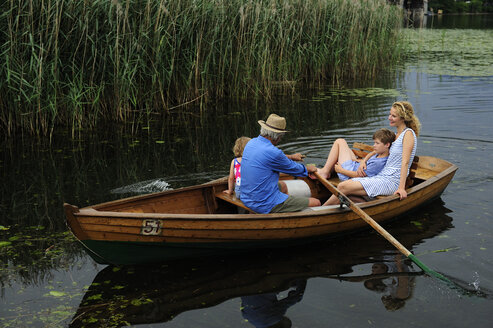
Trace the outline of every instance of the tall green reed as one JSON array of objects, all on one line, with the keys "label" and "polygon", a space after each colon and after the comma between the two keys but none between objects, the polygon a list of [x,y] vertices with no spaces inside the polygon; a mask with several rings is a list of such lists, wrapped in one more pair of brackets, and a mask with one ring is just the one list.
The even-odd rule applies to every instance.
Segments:
[{"label": "tall green reed", "polygon": [[387,4],[385,0],[107,0],[78,1],[58,0],[9,0],[0,4],[0,107],[0,126],[8,136],[19,130],[34,134],[49,134],[56,125],[64,125],[76,129],[95,126],[101,120],[130,121],[137,115],[168,112],[171,108],[180,111],[180,104],[198,101],[205,103],[225,98],[270,97],[282,86],[311,85],[374,78],[382,68],[396,61],[399,56],[402,42],[398,32],[402,21],[400,9]]}]

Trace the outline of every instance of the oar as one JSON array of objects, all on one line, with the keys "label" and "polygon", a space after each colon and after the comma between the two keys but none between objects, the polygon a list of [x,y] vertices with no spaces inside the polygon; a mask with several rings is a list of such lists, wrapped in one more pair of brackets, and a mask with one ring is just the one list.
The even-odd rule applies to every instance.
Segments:
[{"label": "oar", "polygon": [[404,255],[418,265],[422,270],[428,274],[446,282],[452,284],[451,281],[441,274],[432,270],[420,261],[408,250],[397,240],[373,219],[351,200],[345,195],[341,192],[333,185],[326,179],[321,176],[318,172],[313,173],[322,184],[328,188],[332,193],[334,195],[339,198],[341,204],[345,204],[347,206],[355,213],[374,228],[378,233],[386,239],[400,251]]}]

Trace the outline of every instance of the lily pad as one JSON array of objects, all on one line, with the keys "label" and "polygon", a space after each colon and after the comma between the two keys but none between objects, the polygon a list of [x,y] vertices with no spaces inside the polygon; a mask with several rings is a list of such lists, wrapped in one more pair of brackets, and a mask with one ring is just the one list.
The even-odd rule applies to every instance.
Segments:
[{"label": "lily pad", "polygon": [[51,291],[48,293],[52,296],[57,297],[62,297],[66,295],[66,293],[65,292],[55,291]]}]

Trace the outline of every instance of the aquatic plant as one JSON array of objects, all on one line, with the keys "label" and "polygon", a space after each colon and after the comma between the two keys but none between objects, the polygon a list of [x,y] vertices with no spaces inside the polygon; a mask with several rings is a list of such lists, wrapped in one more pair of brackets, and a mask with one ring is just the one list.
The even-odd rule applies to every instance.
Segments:
[{"label": "aquatic plant", "polygon": [[431,74],[470,77],[485,77],[493,75],[493,37],[493,30],[453,29],[407,29],[403,31],[403,36],[407,41],[409,48],[404,53],[408,60],[408,69],[416,69],[421,72],[425,72]]},{"label": "aquatic plant", "polygon": [[59,232],[49,231],[43,226],[24,226],[14,225],[12,226],[1,226],[5,229],[0,231],[0,272],[0,295],[3,295],[4,288],[15,283],[25,286],[37,284],[50,279],[52,275],[51,269],[66,269],[75,265],[82,254],[82,250],[77,243],[75,239],[69,231]]},{"label": "aquatic plant", "polygon": [[51,134],[56,125],[72,127],[72,132],[83,127],[92,127],[102,120],[131,122],[153,114],[162,114],[181,110],[185,104],[200,102],[205,103],[227,97],[239,99],[248,97],[269,98],[280,88],[290,89],[296,86],[375,77],[378,71],[395,61],[402,49],[398,32],[401,21],[400,9],[381,0],[290,0],[286,1],[272,0],[257,1],[239,0],[179,0],[45,1],[5,1],[0,4],[1,19],[0,24],[0,127],[8,136],[19,130],[35,134]]}]

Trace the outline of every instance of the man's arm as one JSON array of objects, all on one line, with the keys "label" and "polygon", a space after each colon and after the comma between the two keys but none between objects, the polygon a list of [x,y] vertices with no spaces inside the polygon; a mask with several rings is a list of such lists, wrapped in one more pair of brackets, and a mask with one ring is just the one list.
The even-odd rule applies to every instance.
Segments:
[{"label": "man's arm", "polygon": [[306,168],[303,164],[295,162],[287,157],[280,149],[276,148],[277,151],[271,153],[270,164],[271,162],[271,168],[276,171],[288,174],[294,176],[307,176],[308,172]]}]

